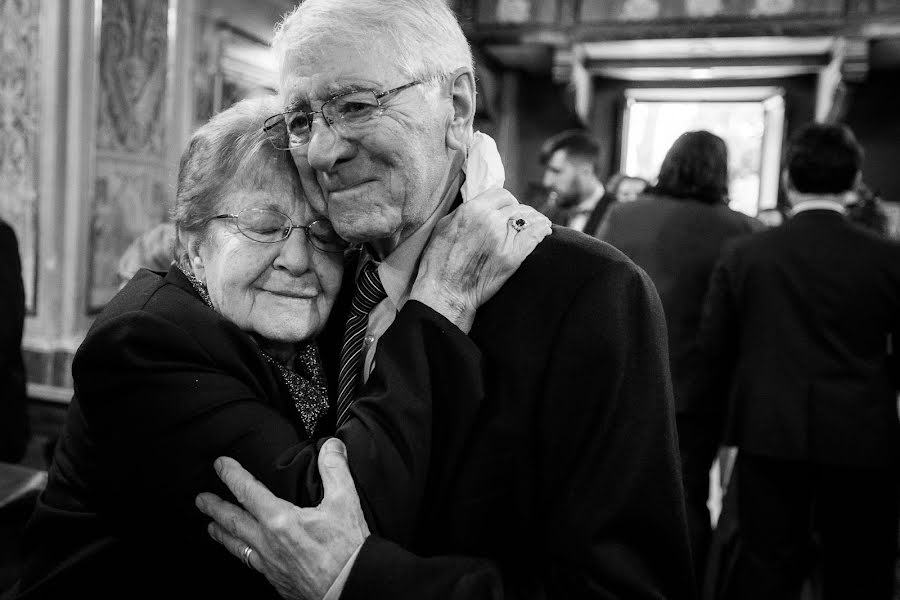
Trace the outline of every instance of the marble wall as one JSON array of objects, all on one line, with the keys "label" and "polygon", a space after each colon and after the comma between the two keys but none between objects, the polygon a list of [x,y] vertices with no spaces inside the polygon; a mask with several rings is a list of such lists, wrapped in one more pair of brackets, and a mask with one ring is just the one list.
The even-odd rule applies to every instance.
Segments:
[{"label": "marble wall", "polygon": [[[258,0],[234,0],[226,22],[219,0],[0,0],[0,217],[12,224],[19,239],[28,309],[23,346],[31,397],[67,403],[72,394],[71,361],[93,319],[119,288],[118,260],[134,239],[170,217],[179,157],[194,127],[247,91],[237,85],[232,95],[225,87],[244,71],[257,88],[272,78],[268,70],[250,62],[223,70],[222,64],[233,44],[266,46],[266,41],[240,30],[245,16],[260,12]],[[268,13],[283,9],[282,0],[263,0],[270,5],[257,20],[259,31],[268,31]]]}]

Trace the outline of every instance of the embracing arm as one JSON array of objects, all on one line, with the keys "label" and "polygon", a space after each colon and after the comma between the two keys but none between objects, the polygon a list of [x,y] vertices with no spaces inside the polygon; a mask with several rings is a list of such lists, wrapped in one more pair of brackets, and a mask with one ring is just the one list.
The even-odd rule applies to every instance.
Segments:
[{"label": "embracing arm", "polygon": [[[229,496],[212,469],[217,456],[234,457],[280,496],[300,505],[318,504],[323,491],[315,460],[322,441],[304,439],[298,417],[280,412],[250,373],[248,365],[254,361],[264,366],[249,345],[228,364],[212,358],[217,355],[172,321],[147,312],[137,312],[103,323],[81,349],[74,371],[82,409],[102,443],[115,481],[110,482],[110,505],[116,507],[115,499],[129,498],[130,508],[119,517],[128,522],[136,501],[156,515],[165,506],[166,526],[176,529],[186,526],[205,528],[205,521],[194,505],[194,496],[206,490]],[[354,470],[373,528],[392,539],[403,540],[416,513],[419,496],[414,490],[425,485],[430,434],[432,372],[449,367],[477,375],[473,378],[440,378],[456,387],[457,401],[478,400],[478,353],[466,336],[425,306],[412,302],[398,316],[398,326],[383,337],[378,368],[362,392],[353,416],[338,433],[355,458]],[[225,345],[232,342],[225,333],[205,340]],[[393,369],[396,361],[415,364],[415,369]]]},{"label": "embracing arm", "polygon": [[572,301],[558,332],[544,391],[545,415],[534,442],[542,448],[537,505],[543,512],[537,520],[520,525],[528,530],[534,558],[524,565],[512,557],[420,557],[374,535],[364,543],[344,590],[343,600],[369,597],[470,598],[692,598],[692,573],[674,424],[672,394],[668,373],[664,321],[659,301],[647,276],[625,263],[613,264],[605,277],[591,279]]}]

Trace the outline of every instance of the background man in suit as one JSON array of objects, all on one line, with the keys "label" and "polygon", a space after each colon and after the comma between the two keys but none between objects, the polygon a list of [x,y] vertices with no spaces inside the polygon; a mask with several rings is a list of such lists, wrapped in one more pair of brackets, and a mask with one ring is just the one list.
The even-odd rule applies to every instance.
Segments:
[{"label": "background man in suit", "polygon": [[13,229],[0,219],[0,462],[18,462],[24,455],[29,437],[29,426],[26,408],[26,379],[21,347],[25,313],[25,299],[18,242]]},{"label": "background man in suit", "polygon": [[548,191],[548,201],[540,210],[554,223],[594,235],[608,207],[617,200],[612,194],[606,194],[598,175],[600,148],[599,142],[588,132],[583,130],[567,130],[548,139],[541,148],[541,162],[546,166],[542,184]]},{"label": "background man in suit", "polygon": [[[662,301],[667,323],[670,364],[677,414],[680,408],[685,385],[693,368],[702,368],[687,361],[695,341],[711,272],[723,245],[729,239],[761,229],[761,223],[728,207],[728,157],[725,141],[710,132],[701,130],[684,133],[676,140],[664,158],[656,185],[635,201],[615,204],[607,213],[597,236],[621,250],[645,270],[654,283]],[[701,577],[711,533],[710,513],[707,507],[710,465],[703,460],[697,462],[690,436],[685,432],[679,438],[695,569]]]},{"label": "background man in suit", "polygon": [[736,469],[739,519],[742,542],[733,584],[738,598],[796,598],[809,567],[812,529],[821,541],[824,598],[891,598],[896,550],[898,498],[897,464],[900,435],[895,405],[899,368],[888,350],[900,331],[900,246],[848,222],[843,214],[845,200],[859,178],[863,152],[848,127],[816,124],[805,127],[791,140],[783,176],[792,211],[785,225],[737,240],[726,248],[714,272],[701,326],[696,387],[689,391],[687,415],[680,415],[679,428],[706,428],[710,460],[717,444],[725,401],[730,397],[725,441],[739,448]]},{"label": "background man in suit", "polygon": [[[200,508],[216,519],[211,531],[236,557],[251,544],[252,562],[287,597],[312,597],[371,598],[692,598],[693,585],[666,352],[664,319],[658,298],[648,277],[616,249],[567,228],[555,228],[496,295],[478,311],[470,330],[486,379],[472,427],[455,428],[459,415],[435,412],[428,482],[418,515],[403,515],[416,524],[408,540],[388,540],[368,531],[348,478],[327,479],[325,500],[316,508],[298,508],[275,498],[230,462],[219,473],[250,512],[204,494],[199,498]],[[476,169],[500,159],[489,138],[472,132],[475,92],[471,53],[458,23],[443,0],[307,0],[283,21],[275,43],[283,58],[282,80],[295,159],[306,180],[319,182],[330,219],[342,237],[365,244],[348,268],[344,297],[331,313],[335,327],[320,342],[335,371],[343,333],[352,331],[358,312],[345,321],[356,274],[376,272],[384,289],[358,337],[373,345],[396,313],[429,235],[440,219],[459,205],[483,177]],[[367,347],[354,372],[364,377],[370,367]],[[525,224],[510,220],[510,236]],[[465,184],[461,167],[467,154],[479,156],[466,162]],[[345,388],[338,383],[338,415]],[[362,509],[378,499],[361,497]],[[502,183],[501,172],[487,176]],[[361,546],[346,541],[365,538]]]}]

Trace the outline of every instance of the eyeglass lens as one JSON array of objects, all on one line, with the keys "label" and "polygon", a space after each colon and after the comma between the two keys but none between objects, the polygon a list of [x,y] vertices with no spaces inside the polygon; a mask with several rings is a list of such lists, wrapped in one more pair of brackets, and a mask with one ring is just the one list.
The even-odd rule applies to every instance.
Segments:
[{"label": "eyeglass lens", "polygon": [[[374,91],[359,91],[335,97],[324,103],[320,109],[329,126],[352,127],[362,125],[375,116],[381,105]],[[277,149],[286,149],[307,143],[310,138],[312,112],[294,111],[270,117],[265,123],[266,134]]]},{"label": "eyeglass lens", "polygon": [[[264,243],[274,243],[286,239],[295,226],[288,216],[270,209],[246,209],[239,213],[236,220],[239,231],[252,240]],[[304,230],[311,244],[318,249],[327,252],[341,252],[347,248],[347,243],[337,235],[329,221],[322,219],[314,222],[307,226],[298,226]]]}]

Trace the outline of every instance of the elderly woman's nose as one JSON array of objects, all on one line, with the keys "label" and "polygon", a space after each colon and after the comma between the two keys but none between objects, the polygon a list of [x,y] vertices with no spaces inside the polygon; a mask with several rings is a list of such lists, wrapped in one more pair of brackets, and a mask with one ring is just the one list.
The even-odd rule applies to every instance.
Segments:
[{"label": "elderly woman's nose", "polygon": [[287,239],[282,242],[280,251],[276,257],[274,263],[274,268],[286,270],[294,274],[301,274],[309,269],[310,261],[310,254],[314,251],[309,241],[305,231],[301,228],[297,228],[292,230]]}]

